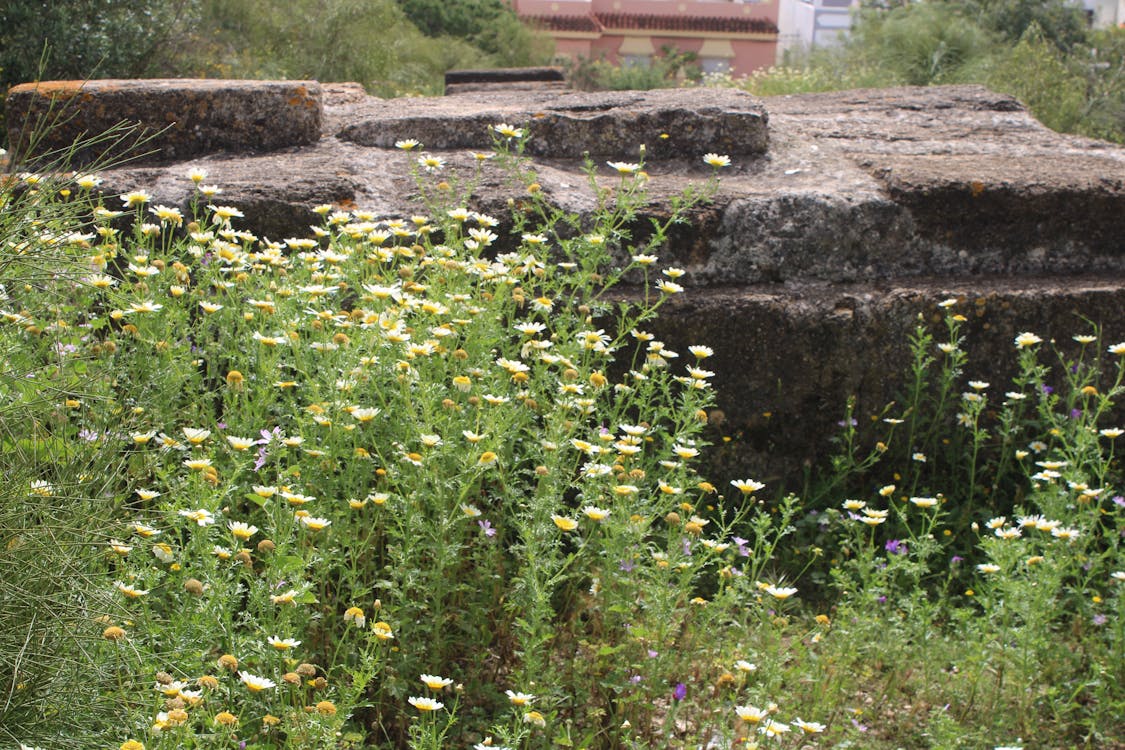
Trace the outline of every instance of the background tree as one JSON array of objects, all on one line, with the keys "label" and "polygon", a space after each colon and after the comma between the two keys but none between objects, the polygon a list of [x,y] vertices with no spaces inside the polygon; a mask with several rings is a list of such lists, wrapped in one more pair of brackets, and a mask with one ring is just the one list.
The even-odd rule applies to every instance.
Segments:
[{"label": "background tree", "polygon": [[409,18],[427,35],[433,37],[452,37],[465,39],[493,57],[499,65],[514,66],[546,63],[554,54],[553,44],[546,36],[538,36],[522,23],[510,5],[503,0],[397,0],[398,4]]},{"label": "background tree", "polygon": [[102,77],[135,77],[162,72],[174,66],[190,45],[189,30],[200,21],[199,0],[52,0],[48,2],[33,2],[29,0],[6,0],[0,7],[0,81],[6,86],[36,79],[41,75],[51,78],[84,78],[95,74]]}]

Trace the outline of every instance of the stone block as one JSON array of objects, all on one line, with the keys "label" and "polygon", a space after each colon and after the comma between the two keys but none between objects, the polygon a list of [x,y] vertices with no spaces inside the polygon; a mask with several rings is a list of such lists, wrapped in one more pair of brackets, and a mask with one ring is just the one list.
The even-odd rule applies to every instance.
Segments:
[{"label": "stone block", "polygon": [[77,167],[107,159],[123,159],[165,163],[217,152],[262,152],[314,143],[320,137],[322,114],[320,85],[312,81],[255,81],[184,79],[109,80],[53,81],[17,85],[10,90],[7,101],[9,139],[15,153],[32,160],[51,160],[51,154],[66,153],[76,142],[113,132],[123,123],[134,127],[130,132],[116,131],[122,137],[104,138],[70,153],[70,165]]},{"label": "stone block", "polygon": [[531,130],[525,153],[539,157],[576,159],[588,154],[597,159],[637,160],[639,146],[645,144],[649,158],[697,157],[709,152],[746,156],[765,153],[769,142],[767,111],[758,99],[737,89],[696,89],[554,94],[529,92],[438,98],[383,101],[358,111],[338,133],[340,139],[364,146],[392,148],[397,140],[416,139],[429,149],[465,149],[488,150],[494,145],[488,127],[502,122]]}]

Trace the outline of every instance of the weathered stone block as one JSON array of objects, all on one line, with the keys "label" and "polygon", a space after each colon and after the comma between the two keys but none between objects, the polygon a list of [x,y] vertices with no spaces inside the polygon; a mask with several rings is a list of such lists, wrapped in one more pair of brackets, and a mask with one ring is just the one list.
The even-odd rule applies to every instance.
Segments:
[{"label": "weathered stone block", "polygon": [[526,154],[551,158],[580,158],[587,153],[596,158],[637,159],[639,146],[645,144],[649,158],[691,157],[713,152],[744,156],[765,153],[769,142],[767,111],[758,99],[742,91],[730,89],[671,89],[647,91],[553,94],[522,92],[514,94],[491,93],[486,100],[461,97],[384,101],[356,111],[337,136],[358,145],[391,148],[399,140],[416,139],[431,149],[490,149],[493,144],[488,127],[502,122],[530,128]]},{"label": "weathered stone block", "polygon": [[552,93],[562,93],[570,90],[562,67],[543,66],[537,67],[491,69],[471,69],[447,71],[445,75],[445,92],[447,96],[461,94],[476,94],[489,95],[497,93],[506,94],[514,92]]},{"label": "weathered stone block", "polygon": [[136,127],[125,137],[110,139],[78,149],[70,157],[73,167],[108,158],[127,158],[147,161],[168,162],[221,151],[261,152],[314,143],[320,138],[322,115],[320,85],[314,82],[157,79],[131,80],[55,81],[23,84],[12,88],[7,101],[9,140],[15,153],[37,159],[68,151],[76,141],[110,132],[124,122]]}]

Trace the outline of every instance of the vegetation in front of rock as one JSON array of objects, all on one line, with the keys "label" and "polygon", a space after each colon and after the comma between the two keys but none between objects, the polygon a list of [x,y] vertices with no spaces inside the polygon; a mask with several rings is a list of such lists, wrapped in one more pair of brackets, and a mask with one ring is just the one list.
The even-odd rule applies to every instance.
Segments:
[{"label": "vegetation in front of rock", "polygon": [[[847,414],[832,467],[806,496],[786,495],[750,477],[719,482],[703,475],[714,352],[702,341],[677,352],[645,330],[669,298],[685,293],[683,271],[660,261],[667,230],[712,194],[727,157],[709,153],[671,214],[636,237],[650,182],[643,159],[587,166],[599,205],[587,220],[551,207],[523,156],[525,126],[496,123],[492,151],[459,155],[429,153],[413,140],[398,144],[417,176],[418,215],[399,218],[319,206],[307,237],[264,239],[239,228],[243,216],[200,171],[191,206],[158,206],[145,190],[104,197],[94,176],[19,175],[4,182],[0,259],[4,487],[0,582],[4,740],[15,745],[82,748],[569,747],[1011,747],[1097,745],[1120,735],[1125,655],[1122,488],[1113,405],[1121,396],[1125,347],[1094,330],[1020,335],[1012,344],[1018,375],[1007,385],[967,373],[959,300],[941,301],[939,324],[918,324],[904,396],[863,429]],[[485,216],[468,206],[486,171],[523,187],[508,216]],[[620,294],[626,274],[637,295]]]}]

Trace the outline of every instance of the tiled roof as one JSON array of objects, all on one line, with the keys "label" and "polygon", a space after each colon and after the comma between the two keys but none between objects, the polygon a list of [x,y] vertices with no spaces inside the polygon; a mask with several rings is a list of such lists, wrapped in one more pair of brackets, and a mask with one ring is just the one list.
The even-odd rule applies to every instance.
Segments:
[{"label": "tiled roof", "polygon": [[548,31],[565,32],[600,33],[602,29],[593,16],[589,15],[550,15],[546,16],[524,16],[523,19]]},{"label": "tiled roof", "polygon": [[767,19],[735,17],[725,17],[616,13],[597,13],[596,20],[606,30],[630,30],[653,31],[700,32],[774,34],[778,33],[777,25]]}]

